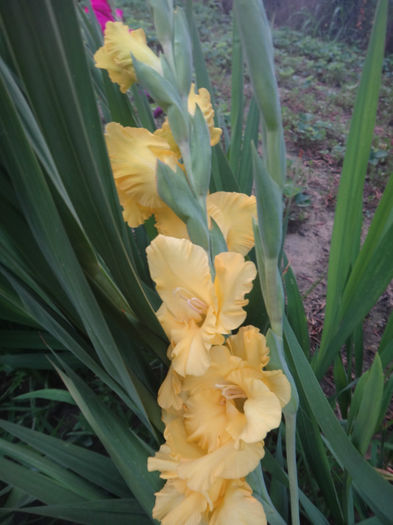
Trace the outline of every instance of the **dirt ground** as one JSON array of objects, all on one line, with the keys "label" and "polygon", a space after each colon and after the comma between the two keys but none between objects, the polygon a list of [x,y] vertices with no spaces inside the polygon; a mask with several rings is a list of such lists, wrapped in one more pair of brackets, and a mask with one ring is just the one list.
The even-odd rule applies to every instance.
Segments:
[{"label": "dirt ground", "polygon": [[[305,186],[311,203],[301,221],[290,222],[285,244],[286,253],[297,279],[300,291],[304,297],[304,302],[311,340],[312,350],[319,345],[324,316],[324,311],[326,299],[326,283],[331,235],[333,226],[335,200],[339,180],[340,168],[324,166],[321,160],[321,167],[310,173]],[[365,364],[369,365],[378,347],[379,342],[390,313],[393,309],[393,282],[386,291],[372,310],[364,323],[364,336]],[[366,207],[366,214],[364,226],[364,234],[367,230],[376,204],[371,207]],[[365,195],[371,190],[366,182]],[[303,162],[307,169],[307,161]]]}]

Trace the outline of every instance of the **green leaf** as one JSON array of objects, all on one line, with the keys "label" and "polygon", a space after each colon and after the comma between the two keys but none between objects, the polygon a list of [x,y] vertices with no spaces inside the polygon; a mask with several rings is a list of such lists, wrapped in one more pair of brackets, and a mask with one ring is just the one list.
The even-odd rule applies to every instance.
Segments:
[{"label": "green leaf", "polygon": [[[308,326],[302,298],[300,294],[295,275],[291,267],[287,266],[284,273],[284,281],[285,285],[287,302],[286,311],[289,323],[293,329],[300,344],[308,359],[310,355],[310,341],[308,331]],[[285,264],[288,264],[286,257],[285,258]]]},{"label": "green leaf", "polygon": [[240,192],[250,195],[252,193],[253,181],[252,158],[252,144],[258,144],[259,116],[259,110],[254,96],[251,100],[248,112],[244,134],[241,154],[240,165],[238,176],[239,186]]},{"label": "green leaf", "polygon": [[[288,476],[280,464],[268,450],[266,450],[265,455],[262,461],[262,465],[263,469],[271,474],[273,478],[274,478],[288,488],[289,486]],[[305,513],[311,521],[312,525],[326,525],[329,523],[318,509],[306,495],[303,491],[299,490],[299,499]]]},{"label": "green leaf", "polygon": [[83,498],[74,492],[63,487],[61,483],[37,472],[25,467],[18,465],[14,462],[0,456],[0,479],[5,482],[17,487],[46,504],[53,504],[78,502],[83,501]]},{"label": "green leaf", "polygon": [[389,315],[389,319],[382,336],[378,350],[381,360],[384,369],[393,359],[393,312]]},{"label": "green leaf", "polygon": [[63,365],[67,372],[58,371],[66,386],[88,422],[106,449],[123,478],[149,517],[154,504],[154,493],[162,487],[157,475],[147,472],[147,452],[146,447],[128,427],[124,421],[119,418],[97,398],[86,384],[68,367]]},{"label": "green leaf", "polygon": [[50,348],[58,350],[65,350],[64,346],[61,344],[53,337],[49,334],[42,331],[34,330],[0,330],[1,347],[9,349],[45,349]]},{"label": "green leaf", "polygon": [[82,477],[111,493],[119,497],[128,497],[129,491],[118,471],[114,466],[112,461],[107,457],[65,441],[44,434],[4,420],[0,420],[0,428],[23,441],[46,456],[64,467],[73,471]]},{"label": "green leaf", "polygon": [[45,399],[58,402],[63,402],[71,404],[75,404],[73,400],[68,391],[59,389],[41,389],[35,391],[20,395],[13,398],[13,400],[39,399]]},{"label": "green leaf", "polygon": [[63,504],[56,504],[45,506],[26,507],[19,509],[9,509],[18,512],[23,512],[40,516],[46,516],[83,524],[90,525],[93,523],[97,525],[107,525],[111,523],[116,523],[116,525],[128,525],[131,523],[137,523],[141,525],[147,525],[152,523],[152,520],[148,518],[139,505],[134,499],[100,499],[102,500],[77,503]]},{"label": "green leaf", "polygon": [[229,161],[233,172],[239,181],[239,170],[241,157],[242,139],[243,115],[244,104],[243,95],[243,58],[240,37],[235,18],[233,18],[232,43],[232,77],[231,100],[231,137],[229,155]]},{"label": "green leaf", "polygon": [[81,498],[89,500],[98,499],[104,497],[104,492],[65,468],[33,451],[27,447],[22,445],[8,442],[0,437],[0,451],[5,455],[16,460],[45,475],[50,479],[54,480],[58,485],[77,495]]},{"label": "green leaf", "polygon": [[219,143],[212,149],[212,170],[211,191],[214,192],[218,191],[239,192],[239,185],[228,161]]},{"label": "green leaf", "polygon": [[[7,32],[7,37],[38,122],[66,189],[88,238],[104,260],[118,286],[133,310],[140,312],[140,318],[157,334],[162,335],[162,330],[147,299],[132,262],[126,240],[126,232],[119,205],[103,137],[100,122],[73,3],[58,0],[40,5],[23,0],[16,0],[11,7],[0,6],[0,12],[6,29],[12,27],[12,31]],[[20,18],[20,12],[24,12],[25,16]]]},{"label": "green leaf", "polygon": [[296,372],[298,388],[303,390],[305,397],[314,417],[328,441],[333,452],[344,468],[352,478],[355,488],[379,518],[389,523],[393,514],[393,489],[362,457],[350,441],[333,412],[296,338],[286,319],[283,327],[294,367],[293,373]]},{"label": "green leaf", "polygon": [[[352,265],[357,256],[359,250],[362,221],[362,200],[364,181],[368,163],[371,144],[373,136],[381,77],[387,17],[387,0],[381,0],[378,5],[365,63],[358,90],[347,143],[345,156],[338,194],[330,252],[325,320],[320,349],[316,366],[317,374],[319,378],[323,375],[341,345],[327,351],[328,346],[335,334],[339,323],[342,319],[338,315],[342,308],[344,288]],[[368,300],[368,296],[362,296],[361,301]],[[371,251],[370,256],[375,255]]]},{"label": "green leaf", "polygon": [[352,441],[363,456],[366,452],[372,437],[376,430],[377,421],[379,421],[383,396],[384,382],[384,376],[380,358],[376,353],[372,366],[363,376],[365,380],[358,383],[354,393],[352,402],[356,409],[354,414],[351,406],[349,421],[352,425]]}]

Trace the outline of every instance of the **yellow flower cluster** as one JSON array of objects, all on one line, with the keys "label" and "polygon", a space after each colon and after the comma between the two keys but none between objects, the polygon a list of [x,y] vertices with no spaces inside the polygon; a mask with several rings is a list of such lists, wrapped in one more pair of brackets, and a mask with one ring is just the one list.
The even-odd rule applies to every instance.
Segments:
[{"label": "yellow flower cluster", "polygon": [[[124,127],[117,123],[109,123],[106,128],[106,142],[124,218],[131,227],[138,227],[153,214],[159,234],[146,250],[150,274],[163,303],[156,313],[170,342],[168,354],[171,363],[167,376],[159,390],[158,401],[163,413],[165,442],[155,456],[148,460],[148,471],[158,470],[166,482],[162,490],[157,493],[153,516],[164,525],[258,525],[266,523],[263,507],[253,496],[245,477],[255,469],[264,454],[264,438],[270,430],[279,426],[283,407],[290,400],[290,384],[281,371],[266,371],[270,357],[264,336],[253,326],[241,326],[246,318],[247,295],[256,276],[256,266],[244,258],[254,244],[252,221],[257,217],[255,197],[237,193],[219,192],[208,195],[206,200],[207,220],[213,219],[221,231],[229,251],[217,254],[211,265],[206,251],[189,240],[186,226],[160,198],[157,188],[156,174],[158,161],[165,163],[173,170],[178,166],[185,169],[167,118],[160,129],[152,133],[145,129]],[[123,24],[108,22],[105,33],[105,44],[95,55],[97,67],[107,69],[111,78],[125,92],[136,79],[131,54],[160,72],[160,60],[147,46],[143,30],[130,31]],[[221,130],[214,127],[214,113],[207,89],[196,90],[192,84],[188,99],[188,111],[192,116],[199,105],[209,129],[211,147],[220,142]]]},{"label": "yellow flower cluster", "polygon": [[279,426],[282,408],[290,399],[290,384],[281,371],[265,371],[269,358],[264,336],[253,326],[241,327],[236,334],[225,337],[242,324],[246,316],[243,308],[247,302],[244,297],[250,291],[256,272],[254,264],[245,260],[241,254],[230,252],[221,253],[215,257],[215,279],[212,283],[206,251],[190,242],[159,235],[147,249],[149,268],[163,302],[157,314],[171,343],[167,352],[172,364],[157,396],[166,426],[164,436],[166,441],[154,458],[149,459],[148,470],[159,470],[166,484],[158,494],[152,515],[164,525],[209,524],[236,524],[259,525],[267,522],[262,507],[252,495],[251,489],[244,479],[258,464],[264,453],[263,441],[268,431]]}]

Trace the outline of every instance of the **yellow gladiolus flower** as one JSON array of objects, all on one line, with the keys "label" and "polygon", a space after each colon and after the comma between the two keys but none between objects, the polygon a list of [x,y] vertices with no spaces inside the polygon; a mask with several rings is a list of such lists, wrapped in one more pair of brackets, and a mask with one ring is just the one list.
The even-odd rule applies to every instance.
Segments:
[{"label": "yellow gladiolus flower", "polygon": [[131,227],[136,227],[143,223],[157,209],[166,207],[165,203],[161,200],[158,194],[156,178],[157,163],[159,159],[175,170],[177,163],[177,157],[169,148],[168,143],[143,128],[124,127],[115,122],[107,124],[105,135],[111,165],[120,202],[124,209],[123,216]]},{"label": "yellow gladiolus flower", "polygon": [[[187,376],[182,384],[185,425],[190,443],[194,441],[200,446],[209,451],[213,450],[232,439],[236,448],[242,440],[249,444],[262,441],[268,432],[280,424],[283,406],[290,400],[290,383],[280,370],[270,372],[262,370],[263,359],[256,364],[235,355],[225,346],[216,346],[210,350],[211,365],[205,373],[199,377]],[[236,348],[243,337],[243,327],[238,334],[229,338],[229,346]],[[262,346],[264,338],[255,327],[247,327],[253,330],[253,337],[258,340],[253,342],[253,346]]]},{"label": "yellow gladiolus flower", "polygon": [[[194,82],[191,86],[188,98],[188,112],[193,116],[194,116],[197,104],[199,106],[203,114],[210,133],[210,142],[211,146],[215,146],[219,141],[223,130],[214,127],[214,111],[211,103],[209,91],[204,88],[200,88],[197,93],[195,90],[195,86]],[[175,153],[180,156],[180,151],[173,137],[168,120],[166,118],[161,128],[155,131],[156,135],[163,138],[168,142]]]},{"label": "yellow gladiolus flower", "polygon": [[120,22],[112,22],[108,21],[106,25],[104,35],[104,46],[98,49],[94,56],[96,67],[107,70],[112,82],[118,83],[122,92],[125,93],[137,79],[132,62],[131,54],[133,54],[137,60],[146,64],[162,74],[162,70],[160,60],[151,49],[147,46],[146,37],[143,29],[137,29],[130,32],[127,26]]},{"label": "yellow gladiolus flower", "polygon": [[246,262],[241,254],[229,252],[224,252],[217,255],[214,262],[216,276],[213,283],[211,277],[208,256],[204,249],[187,240],[159,235],[146,250],[151,277],[155,281],[158,293],[163,301],[157,315],[172,345],[170,357],[175,371],[183,376],[187,374],[200,375],[204,373],[210,364],[209,351],[211,346],[224,343],[224,335],[241,325],[247,315],[243,308],[249,302],[243,298],[251,290],[256,274],[255,265],[251,262]]}]

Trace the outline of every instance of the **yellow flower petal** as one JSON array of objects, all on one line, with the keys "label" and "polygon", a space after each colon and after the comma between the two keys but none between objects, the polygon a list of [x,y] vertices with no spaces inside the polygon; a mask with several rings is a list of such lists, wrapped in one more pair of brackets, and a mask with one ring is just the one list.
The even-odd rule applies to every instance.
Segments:
[{"label": "yellow flower petal", "polygon": [[259,501],[252,497],[252,491],[248,484],[243,480],[236,480],[229,483],[220,502],[217,505],[208,524],[211,525],[267,525],[266,517],[262,506]]},{"label": "yellow flower petal", "polygon": [[213,218],[218,225],[227,243],[228,250],[240,253],[245,256],[254,245],[254,239],[252,219],[257,217],[256,201],[255,196],[249,196],[239,193],[221,192],[217,192],[207,196],[207,207],[208,215]]},{"label": "yellow flower petal", "polygon": [[214,128],[214,111],[211,102],[210,95],[209,91],[205,88],[200,88],[197,93],[195,90],[195,84],[191,84],[190,92],[188,99],[188,110],[191,115],[195,114],[196,105],[198,105],[202,112],[210,132],[211,146],[215,146],[219,142],[222,132],[221,128]]},{"label": "yellow flower petal", "polygon": [[[167,143],[155,136],[147,130],[142,128],[136,128],[124,127],[117,123],[109,123],[106,127],[105,136],[113,173],[121,202],[132,222],[136,223],[136,216],[141,215],[145,220],[148,208],[153,209],[160,208],[164,204],[158,195],[156,179],[157,163],[159,159],[175,170],[177,160],[174,154],[170,151]],[[140,209],[135,213],[130,210],[133,200]]]},{"label": "yellow flower petal", "polygon": [[149,457],[147,463],[147,469],[149,472],[156,471],[156,470],[161,472],[160,477],[164,479],[170,479],[177,478],[177,472],[178,462],[171,453],[170,447],[166,444],[163,444],[155,455],[154,457]]},{"label": "yellow flower petal", "polygon": [[232,354],[237,356],[249,363],[249,365],[259,370],[267,365],[269,361],[269,350],[267,346],[265,337],[260,332],[258,328],[250,325],[250,326],[241,327],[237,334],[231,336],[227,339],[226,344],[230,349]]},{"label": "yellow flower petal", "polygon": [[104,38],[104,46],[97,51],[94,56],[96,67],[107,70],[112,81],[119,84],[121,92],[125,93],[136,80],[136,76],[131,57],[131,52],[139,61],[143,62],[153,68],[161,74],[162,70],[159,59],[147,45],[145,34],[142,28],[130,32],[127,26],[119,22],[109,22],[106,23]]},{"label": "yellow flower petal", "polygon": [[281,370],[276,370],[272,371],[262,371],[262,380],[272,392],[276,395],[279,400],[282,408],[289,402],[291,395],[291,389],[290,384],[287,378]]},{"label": "yellow flower petal", "polygon": [[246,317],[246,312],[242,309],[249,303],[244,297],[252,289],[252,282],[256,276],[256,267],[251,261],[245,262],[243,256],[237,253],[229,252],[224,252],[217,255],[214,262],[216,271],[215,286],[217,300],[218,320],[219,331],[222,333],[227,333],[241,325]]},{"label": "yellow flower petal", "polygon": [[160,520],[162,525],[201,525],[204,514],[207,508],[207,500],[202,494],[195,492],[189,491],[182,480],[171,480],[166,483],[164,487],[160,492],[156,493],[156,502],[153,511],[153,518]]},{"label": "yellow flower petal", "polygon": [[200,447],[210,452],[220,447],[224,439],[228,440],[229,436],[226,430],[227,419],[226,404],[222,402],[222,398],[221,391],[216,388],[205,388],[198,391],[187,400],[185,404],[186,408],[185,415],[185,426],[187,430],[189,441],[196,441]]},{"label": "yellow flower petal", "polygon": [[153,212],[153,208],[147,207],[140,205],[133,195],[117,187],[117,190],[120,203],[123,208],[123,219],[127,222],[129,226],[135,228],[142,224],[151,216]]},{"label": "yellow flower petal", "polygon": [[235,479],[246,476],[250,472],[255,469],[264,454],[262,443],[256,443],[250,444],[242,443],[238,449],[235,448],[233,442],[229,443],[212,452],[194,460],[182,460],[179,465],[178,470],[179,476],[183,479],[187,480],[187,486],[191,489],[206,494],[214,482],[219,478],[226,479]]},{"label": "yellow flower petal", "polygon": [[[203,114],[210,132],[210,142],[211,146],[215,145],[220,141],[222,130],[214,127],[214,111],[211,104],[210,95],[207,89],[203,88],[199,89],[197,93],[195,91],[195,84],[192,83],[188,99],[188,110],[191,115],[195,114],[196,105],[199,106]],[[172,151],[179,157],[180,155],[180,151],[178,146],[175,141],[167,118],[166,118],[161,128],[156,130],[154,134],[163,139],[169,144]]]},{"label": "yellow flower petal", "polygon": [[172,408],[175,410],[180,410],[183,404],[182,399],[180,395],[182,386],[182,382],[181,377],[177,374],[172,366],[171,366],[168,371],[167,375],[164,381],[161,385],[158,394],[158,403],[161,408],[168,409]]},{"label": "yellow flower petal", "polygon": [[245,426],[238,438],[243,440],[248,443],[254,443],[264,439],[267,433],[280,425],[282,412],[280,403],[276,395],[268,389],[268,388],[262,381],[247,376],[247,369],[240,369],[232,372],[227,377],[228,382],[239,386],[245,394],[246,398],[243,406],[243,410],[245,418]]},{"label": "yellow flower petal", "polygon": [[208,256],[204,249],[184,239],[179,239],[158,235],[146,250],[151,277],[155,281],[157,290],[161,298],[169,310],[179,322],[187,322],[191,320],[199,323],[204,315],[206,315],[208,307],[212,303],[213,285],[211,280]]},{"label": "yellow flower petal", "polygon": [[154,135],[164,140],[168,143],[171,150],[172,151],[180,158],[181,154],[178,146],[175,141],[171,130],[169,124],[168,119],[166,118],[161,128],[158,128],[158,129],[154,131]]},{"label": "yellow flower petal", "polygon": [[158,232],[164,235],[173,237],[182,239],[180,238],[188,239],[188,233],[186,225],[172,210],[170,207],[164,204],[161,208],[157,208],[154,213],[156,221],[156,227]]}]

